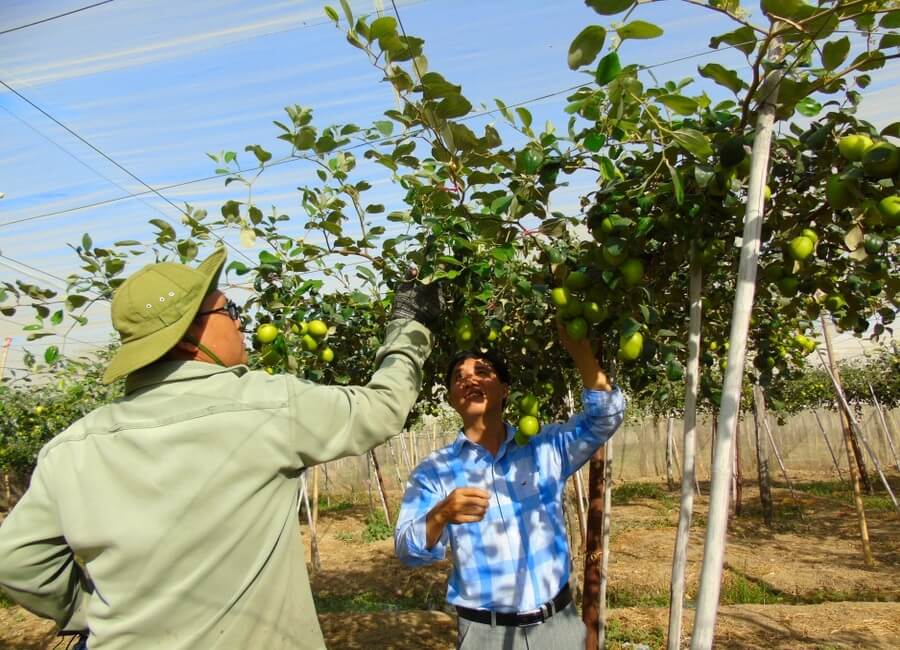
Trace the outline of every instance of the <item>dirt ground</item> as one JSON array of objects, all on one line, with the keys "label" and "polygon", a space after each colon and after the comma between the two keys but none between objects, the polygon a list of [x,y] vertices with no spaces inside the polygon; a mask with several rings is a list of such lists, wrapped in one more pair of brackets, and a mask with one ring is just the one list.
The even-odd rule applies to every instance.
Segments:
[{"label": "dirt ground", "polygon": [[[798,506],[786,488],[775,490],[777,517],[772,529],[762,525],[755,488],[744,486],[742,515],[732,518],[715,644],[716,648],[793,648],[826,650],[836,648],[900,648],[900,519],[885,497],[873,497],[867,510],[870,539],[877,566],[868,569],[862,561],[856,515],[847,497],[806,488],[807,475],[798,482]],[[448,566],[446,562],[423,569],[407,570],[394,559],[391,539],[364,542],[369,501],[352,504],[334,496],[319,517],[320,568],[313,576],[313,589],[318,602],[322,628],[330,649],[381,648],[439,650],[454,648],[456,625],[443,603]],[[658,484],[617,486],[619,497],[614,501],[609,584],[610,613],[607,634],[610,649],[640,643],[653,648],[664,647],[667,623],[668,584],[678,513],[678,495]],[[51,625],[14,606],[0,607],[0,649],[46,650],[60,642]],[[692,609],[702,552],[708,486],[701,484],[702,496],[696,500],[689,555],[685,643],[693,621]],[[900,475],[891,478],[895,491],[900,487]],[[399,493],[393,493],[391,502],[398,503]]]}]

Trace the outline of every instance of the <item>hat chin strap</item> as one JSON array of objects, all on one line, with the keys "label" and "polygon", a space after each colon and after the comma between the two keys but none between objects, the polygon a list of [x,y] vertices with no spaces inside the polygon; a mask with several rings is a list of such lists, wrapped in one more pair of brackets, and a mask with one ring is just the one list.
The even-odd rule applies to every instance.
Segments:
[{"label": "hat chin strap", "polygon": [[221,361],[221,359],[206,346],[199,341],[190,334],[186,333],[182,339],[194,345],[211,359],[218,365],[223,367],[227,367],[225,363]]}]

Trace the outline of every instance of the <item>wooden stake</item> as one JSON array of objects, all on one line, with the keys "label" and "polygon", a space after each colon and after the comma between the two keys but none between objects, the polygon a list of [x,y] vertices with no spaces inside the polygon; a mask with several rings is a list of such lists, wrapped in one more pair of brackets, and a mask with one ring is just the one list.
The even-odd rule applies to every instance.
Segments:
[{"label": "wooden stake", "polygon": [[816,410],[813,408],[813,413],[833,461],[834,465],[840,479],[843,483],[844,479],[840,467],[833,449],[828,438],[827,434]]},{"label": "wooden stake", "polygon": [[670,601],[667,650],[679,650],[681,646],[681,635],[687,553],[693,509],[694,487],[700,495],[695,469],[696,447],[696,419],[700,380],[699,365],[702,311],[702,268],[695,255],[691,265],[689,290],[690,312],[683,433],[683,460],[679,520],[673,557],[670,591]]},{"label": "wooden stake", "polygon": [[392,525],[393,521],[389,507],[383,478],[374,448],[369,453],[374,467],[378,490],[385,517],[385,520],[388,525]]},{"label": "wooden stake", "polygon": [[605,648],[605,632],[607,617],[606,597],[608,582],[608,567],[610,552],[611,508],[612,483],[613,441],[611,437],[605,445],[606,449],[605,475],[604,482],[604,505],[602,539],[602,555],[600,577],[599,614],[598,646],[601,650]]},{"label": "wooden stake", "polygon": [[[855,462],[855,456],[848,428],[842,427],[844,444],[848,459],[848,469],[853,490],[854,500],[863,551],[864,561],[867,566],[871,567],[875,564],[870,545],[864,506],[861,496],[859,469]],[[823,315],[821,320],[826,347],[829,352],[829,358],[832,368],[836,368],[834,364],[834,358],[832,352],[832,342],[829,324]]]},{"label": "wooden stake", "polygon": [[796,494],[794,486],[787,472],[778,447],[772,433],[768,422],[768,418],[764,418],[763,424],[773,451],[775,455],[783,476],[788,485],[791,496],[798,508],[800,519],[804,520],[802,505]]},{"label": "wooden stake", "polygon": [[878,417],[883,436],[887,441],[897,468],[900,472],[900,458],[899,458],[894,444],[892,435],[888,427],[883,410],[877,398],[871,383],[867,382],[871,393]]},{"label": "wooden stake", "polygon": [[601,615],[601,572],[603,553],[603,534],[606,475],[604,447],[597,451],[589,461],[589,474],[588,478],[589,500],[587,531],[587,541],[585,551],[583,608],[582,617],[587,629],[586,650],[599,650]]}]

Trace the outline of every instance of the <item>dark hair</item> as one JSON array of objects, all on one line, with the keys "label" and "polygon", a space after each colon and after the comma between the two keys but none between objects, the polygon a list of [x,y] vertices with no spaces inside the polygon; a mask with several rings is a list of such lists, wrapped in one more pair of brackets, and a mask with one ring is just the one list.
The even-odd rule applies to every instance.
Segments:
[{"label": "dark hair", "polygon": [[501,381],[508,386],[510,385],[510,376],[505,364],[500,358],[490,351],[480,352],[472,350],[464,350],[456,353],[449,363],[445,375],[445,387],[449,390],[451,385],[453,372],[459,364],[468,359],[477,359],[487,361],[492,367]]}]

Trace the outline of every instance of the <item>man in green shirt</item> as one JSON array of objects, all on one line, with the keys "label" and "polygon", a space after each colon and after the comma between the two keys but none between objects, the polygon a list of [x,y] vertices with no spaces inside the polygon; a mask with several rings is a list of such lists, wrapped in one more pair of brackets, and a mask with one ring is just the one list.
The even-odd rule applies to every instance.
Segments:
[{"label": "man in green shirt", "polygon": [[107,384],[126,376],[125,397],[89,413],[47,444],[40,452],[29,489],[0,527],[0,585],[13,599],[40,616],[54,619],[61,629],[88,633],[90,650],[183,649],[319,649],[325,647],[312,601],[297,514],[298,478],[304,468],[349,455],[362,454],[400,432],[417,397],[432,338],[427,326],[440,316],[441,306],[437,288],[416,283],[398,287],[384,342],[376,356],[377,369],[366,386],[322,386],[290,376],[249,371],[236,308],[216,287],[226,254],[221,248],[195,269],[171,262],[148,265],[129,278],[114,295],[111,319],[123,342],[103,377]]}]

